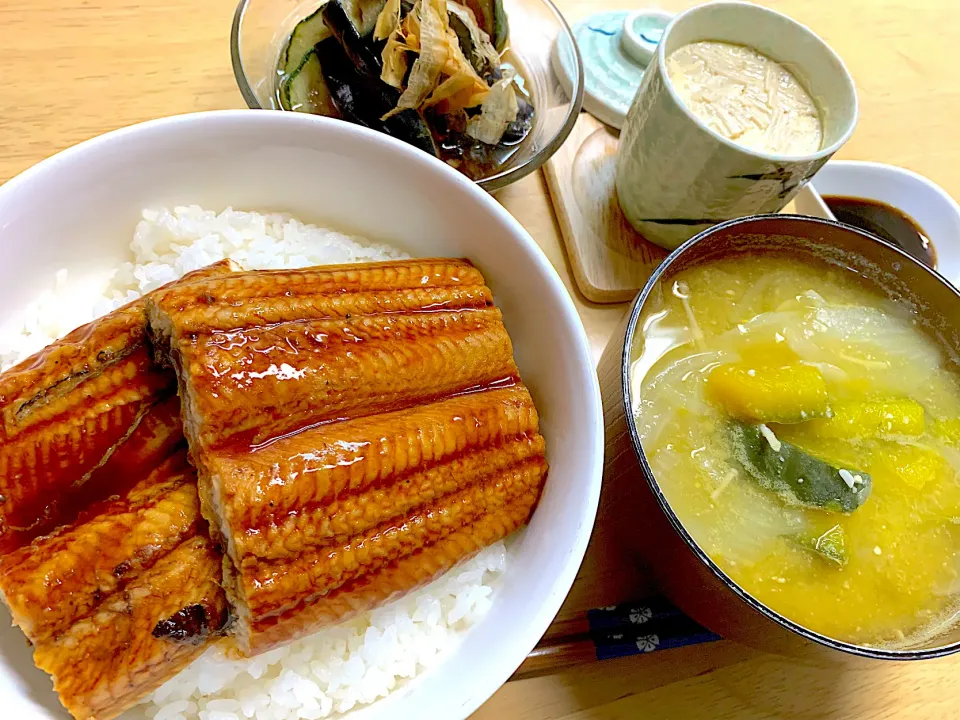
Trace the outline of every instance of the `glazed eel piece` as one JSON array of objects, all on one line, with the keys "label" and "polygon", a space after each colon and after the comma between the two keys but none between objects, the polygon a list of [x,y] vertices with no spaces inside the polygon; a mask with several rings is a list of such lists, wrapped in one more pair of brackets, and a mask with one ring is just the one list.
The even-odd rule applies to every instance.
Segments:
[{"label": "glazed eel piece", "polygon": [[[146,298],[141,298],[72,332],[0,375],[0,554],[13,550],[65,523],[71,523],[87,504],[129,489],[141,477],[131,477],[130,468],[154,467],[184,439],[178,417],[175,376],[154,364],[147,338],[145,316]],[[188,275],[179,282],[230,272],[234,266],[226,260]]]},{"label": "glazed eel piece", "polygon": [[[33,647],[36,665],[51,674],[62,704],[77,718],[109,719],[119,715],[199,655],[226,621],[228,607],[221,586],[221,559],[200,513],[195,471],[187,462],[174,374],[154,364],[146,332],[145,299],[140,299],[80,328],[0,376],[0,595]],[[232,271],[231,263],[218,263],[186,277],[184,282]]]},{"label": "glazed eel piece", "polygon": [[221,556],[214,546],[199,511],[195,472],[181,449],[123,497],[103,503],[97,512],[83,522],[61,528],[0,559],[0,589],[15,621],[33,644],[36,665],[51,675],[62,704],[77,718],[112,718],[119,715],[195,659],[226,622],[229,609],[221,585]]},{"label": "glazed eel piece", "polygon": [[201,510],[224,548],[224,584],[237,619],[234,629],[241,652],[254,655],[408,592],[527,522],[548,473],[537,412],[513,360],[512,344],[481,273],[465,260],[431,259],[297,270],[242,273],[193,283],[155,295],[148,303],[150,330],[159,353],[177,369],[186,436],[199,473]]}]

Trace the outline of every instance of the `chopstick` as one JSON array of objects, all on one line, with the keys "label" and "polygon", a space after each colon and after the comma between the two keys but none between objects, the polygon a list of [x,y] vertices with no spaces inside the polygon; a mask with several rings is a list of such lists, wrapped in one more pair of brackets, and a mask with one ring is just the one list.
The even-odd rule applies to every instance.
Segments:
[{"label": "chopstick", "polygon": [[659,597],[616,606],[591,610],[583,615],[556,623],[524,662],[511,679],[521,679],[540,676],[580,664],[659,651],[715,641],[722,638],[696,623],[663,598]]}]

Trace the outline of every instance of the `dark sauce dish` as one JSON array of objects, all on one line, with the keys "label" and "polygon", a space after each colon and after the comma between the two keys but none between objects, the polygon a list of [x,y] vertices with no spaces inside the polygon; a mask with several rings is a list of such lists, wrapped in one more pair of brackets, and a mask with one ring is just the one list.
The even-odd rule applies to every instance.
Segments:
[{"label": "dark sauce dish", "polygon": [[931,240],[917,222],[904,212],[883,201],[838,195],[829,195],[822,198],[825,203],[839,222],[864,230],[900,248],[931,268],[936,268],[937,264],[936,251]]},{"label": "dark sauce dish", "polygon": [[618,520],[615,531],[619,545],[673,603],[697,622],[725,638],[768,651],[799,657],[917,660],[944,656],[960,651],[960,628],[955,622],[939,635],[893,649],[844,642],[808,629],[763,604],[733,581],[694,540],[664,494],[642,447],[635,417],[630,373],[639,319],[661,289],[670,287],[674,277],[684,270],[738,253],[791,252],[842,266],[875,283],[887,295],[909,302],[950,357],[960,357],[960,294],[946,279],[899,248],[870,234],[837,222],[794,215],[761,215],[725,222],[699,234],[678,248],[659,266],[631,306],[603,353],[598,369],[603,400],[606,441],[604,488],[600,512],[611,512]]},{"label": "dark sauce dish", "polygon": [[955,284],[960,283],[960,206],[946,190],[924,176],[907,169],[888,164],[864,161],[830,160],[815,176],[813,184],[839,221],[866,231],[899,246]]},{"label": "dark sauce dish", "polygon": [[[487,6],[501,7],[508,31],[503,38],[494,32],[493,40],[503,47],[503,62],[518,74],[518,122],[491,151],[474,143],[463,143],[464,129],[455,123],[427,122],[426,129],[416,113],[396,114],[382,122],[383,111],[396,105],[395,89],[384,84],[374,92],[356,93],[364,81],[363,74],[352,71],[364,64],[358,60],[371,60],[366,46],[339,41],[339,47],[357,49],[351,67],[336,67],[344,59],[336,41],[322,47],[329,54],[325,76],[337,112],[315,112],[366,125],[414,145],[465,174],[487,191],[494,192],[539,169],[569,136],[579,114],[583,98],[583,70],[578,51],[574,60],[575,80],[569,94],[562,89],[552,70],[552,47],[557,36],[566,36],[574,48],[573,36],[565,20],[550,0],[463,0],[475,15]],[[324,0],[241,0],[235,12],[231,35],[231,55],[235,78],[246,104],[253,109],[283,110],[282,94],[290,89],[281,72],[290,38],[299,24],[325,6]],[[365,7],[368,0],[340,0]],[[346,40],[340,24],[340,41]]]}]

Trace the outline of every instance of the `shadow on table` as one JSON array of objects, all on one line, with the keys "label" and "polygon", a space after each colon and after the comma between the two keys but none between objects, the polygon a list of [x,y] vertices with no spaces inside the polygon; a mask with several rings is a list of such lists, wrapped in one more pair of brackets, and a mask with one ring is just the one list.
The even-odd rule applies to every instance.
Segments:
[{"label": "shadow on table", "polygon": [[816,718],[845,718],[850,716],[850,703],[870,670],[844,663],[810,662],[763,653],[726,641],[595,663],[535,681],[561,686],[574,718],[656,718],[660,720],[812,720]]}]

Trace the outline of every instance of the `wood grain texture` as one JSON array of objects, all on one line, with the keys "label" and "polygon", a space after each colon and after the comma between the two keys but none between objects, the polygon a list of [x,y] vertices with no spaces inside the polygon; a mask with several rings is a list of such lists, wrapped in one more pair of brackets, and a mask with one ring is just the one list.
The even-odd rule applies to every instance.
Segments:
[{"label": "wood grain texture", "polygon": [[[602,304],[630,302],[642,288],[668,252],[648,241],[630,225],[619,206],[615,182],[615,163],[620,134],[585,112],[581,114],[568,140],[546,163],[543,169],[572,274],[578,288],[587,300]],[[809,191],[805,188],[782,210],[823,217],[825,212],[809,196]]]},{"label": "wood grain texture", "polygon": [[[229,31],[235,0],[165,0],[161,4],[127,0],[2,0],[0,14],[0,183],[53,153],[98,134],[146,119],[201,110],[244,107],[229,65]],[[898,718],[921,720],[956,717],[960,691],[955,688],[960,659],[856,668],[805,666],[723,642],[594,664],[554,675],[509,683],[476,714],[476,720],[567,720],[589,718],[743,719]],[[787,13],[814,29],[846,60],[860,92],[861,119],[857,131],[837,158],[880,160],[910,168],[934,180],[954,196],[960,196],[960,145],[955,142],[960,86],[955,77],[955,43],[960,34],[960,9],[955,0],[765,0],[759,3]],[[542,174],[535,174],[498,193],[498,199],[528,230],[554,264],[572,294],[597,357],[623,313],[625,305],[594,305],[576,289]],[[643,582],[619,559],[602,514],[586,562],[558,620],[569,623],[585,609],[622,600]],[[599,9],[633,9],[634,0],[556,0],[571,23]],[[662,7],[677,11],[695,4],[692,0],[663,0]]]},{"label": "wood grain texture", "polygon": [[615,187],[615,161],[619,140],[618,133],[586,113],[582,113],[567,141],[543,167],[555,209],[573,275],[580,290],[588,300],[598,303],[623,303],[632,299],[667,253],[645,239],[630,225],[620,208]]}]

